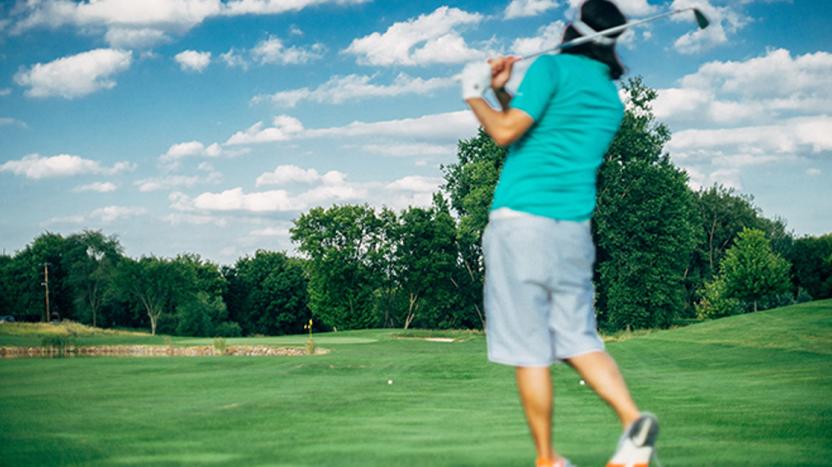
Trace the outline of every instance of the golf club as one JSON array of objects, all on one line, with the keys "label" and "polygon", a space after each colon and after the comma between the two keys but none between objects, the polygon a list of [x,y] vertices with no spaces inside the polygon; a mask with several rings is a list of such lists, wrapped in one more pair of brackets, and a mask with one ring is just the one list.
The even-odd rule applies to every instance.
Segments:
[{"label": "golf club", "polygon": [[695,19],[699,28],[704,29],[708,27],[710,22],[706,16],[698,8],[691,7],[674,10],[639,20],[626,23],[626,24],[607,29],[590,35],[580,37],[566,43],[528,55],[520,57],[518,61],[524,61],[541,55],[576,46],[589,42],[598,37],[610,35],[641,24],[651,22],[659,19],[689,11],[693,11]]}]

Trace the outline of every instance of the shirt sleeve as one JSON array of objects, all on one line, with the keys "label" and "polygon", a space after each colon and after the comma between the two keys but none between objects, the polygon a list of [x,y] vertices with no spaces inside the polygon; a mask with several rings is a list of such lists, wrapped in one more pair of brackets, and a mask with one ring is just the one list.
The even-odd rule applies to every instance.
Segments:
[{"label": "shirt sleeve", "polygon": [[548,56],[542,56],[535,60],[528,70],[511,102],[511,107],[521,110],[530,116],[535,122],[539,121],[549,104],[552,97],[557,92],[557,68],[554,60]]}]

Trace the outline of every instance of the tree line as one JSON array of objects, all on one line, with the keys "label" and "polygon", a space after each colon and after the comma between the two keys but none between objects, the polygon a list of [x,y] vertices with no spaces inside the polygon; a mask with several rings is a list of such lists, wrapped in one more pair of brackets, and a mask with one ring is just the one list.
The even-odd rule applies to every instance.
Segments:
[{"label": "tree line", "polygon": [[[278,335],[301,332],[311,316],[322,329],[341,330],[374,327],[483,328],[485,317],[481,306],[484,268],[480,243],[492,195],[506,152],[482,132],[458,143],[457,162],[443,167],[445,185],[430,207],[412,207],[398,212],[361,205],[338,205],[311,209],[296,220],[290,234],[301,256],[262,250],[238,260],[234,265],[221,266],[190,253],[171,258],[147,256],[136,259],[126,257],[118,239],[95,230],[65,236],[47,232],[13,255],[0,255],[0,314],[31,321],[58,317],[106,327],[148,328],[154,333],[200,336]],[[832,234],[795,238],[782,220],[765,218],[750,197],[718,185],[693,191],[684,171],[674,166],[664,148],[671,136],[667,127],[655,119],[650,107],[657,94],[636,78],[624,84],[629,103],[622,125],[608,151],[598,175],[598,203],[592,226],[597,249],[595,277],[597,321],[604,330],[666,327],[679,322],[750,312],[799,301],[832,297]],[[45,274],[48,270],[50,316],[46,316]]]}]

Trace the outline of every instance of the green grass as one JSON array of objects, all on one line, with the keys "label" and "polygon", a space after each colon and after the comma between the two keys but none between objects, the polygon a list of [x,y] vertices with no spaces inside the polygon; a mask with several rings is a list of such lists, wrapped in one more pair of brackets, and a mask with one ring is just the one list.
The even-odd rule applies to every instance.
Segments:
[{"label": "green grass", "polygon": [[[332,350],[328,355],[303,357],[109,358],[28,359],[0,361],[0,465],[101,465],[462,466],[531,466],[534,458],[509,368],[486,363],[484,336],[468,333],[463,340],[452,343],[397,338],[395,329],[316,335],[316,341]],[[607,348],[619,362],[639,403],[661,417],[660,457],[665,465],[832,465],[832,301],[822,301],[709,322],[609,343]],[[580,466],[602,466],[615,444],[619,431],[613,416],[567,367],[556,368],[556,444]],[[292,344],[305,342],[305,336],[251,339],[259,343]]]}]

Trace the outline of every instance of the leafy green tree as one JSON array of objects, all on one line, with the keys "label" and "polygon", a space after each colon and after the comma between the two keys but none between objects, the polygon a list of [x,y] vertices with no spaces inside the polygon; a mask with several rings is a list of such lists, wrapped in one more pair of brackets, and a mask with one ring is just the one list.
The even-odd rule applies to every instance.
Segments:
[{"label": "leafy green tree", "polygon": [[107,237],[98,231],[85,231],[79,234],[70,235],[67,239],[68,248],[62,260],[68,271],[67,283],[73,294],[76,311],[75,315],[83,321],[97,327],[99,314],[105,300],[108,296],[107,292],[114,277],[116,266],[122,258],[123,250],[116,237]]},{"label": "leafy green tree", "polygon": [[669,326],[685,304],[684,274],[699,233],[693,195],[687,186],[687,175],[674,166],[662,149],[670,135],[668,129],[654,118],[650,106],[656,95],[655,91],[646,87],[639,78],[623,84],[629,103],[619,131],[612,142],[599,171],[597,206],[594,218],[594,231],[597,248],[596,281],[598,316],[601,325],[612,329]]},{"label": "leafy green tree", "polygon": [[722,276],[718,276],[705,284],[701,293],[701,298],[695,307],[698,319],[712,319],[743,313],[743,303],[738,299],[730,296],[727,291],[726,282]]},{"label": "leafy green tree", "polygon": [[481,128],[476,137],[458,142],[457,163],[442,167],[445,180],[444,190],[450,195],[451,206],[458,216],[456,239],[459,251],[459,259],[466,275],[456,279],[458,295],[465,300],[460,307],[474,310],[482,326],[484,322],[484,315],[481,309],[484,268],[481,246],[482,234],[488,221],[489,210],[498,178],[507,153],[505,149],[496,145]]},{"label": "leafy green tree", "polygon": [[225,268],[223,273],[229,284],[224,296],[230,320],[239,324],[242,332],[246,334],[281,335],[301,332],[303,324],[309,317],[307,282],[301,261],[287,257],[284,253],[258,250],[253,257],[245,257],[238,260],[233,268]]},{"label": "leafy green tree", "polygon": [[116,285],[123,295],[130,296],[140,304],[150,323],[152,335],[155,335],[160,318],[164,315],[172,315],[178,303],[183,303],[193,298],[195,279],[193,273],[181,264],[171,260],[149,256],[135,260],[127,258],[119,263],[116,279]]},{"label": "leafy green tree", "polygon": [[815,299],[832,298],[832,233],[816,237],[808,236],[795,240],[789,259],[793,265],[792,275],[795,287],[807,291]]},{"label": "leafy green tree", "polygon": [[401,213],[393,235],[395,244],[394,260],[395,268],[394,278],[397,284],[407,296],[407,310],[403,320],[403,325],[406,330],[414,323],[420,327],[446,327],[455,321],[452,316],[456,303],[453,299],[454,277],[457,271],[456,228],[454,221],[450,214],[448,204],[440,194],[434,194],[434,206],[428,209],[412,207]]},{"label": "leafy green tree", "polygon": [[[43,320],[57,318],[74,318],[73,295],[67,284],[67,272],[63,261],[63,257],[68,245],[66,239],[58,234],[47,232],[35,238],[33,242],[17,253],[8,267],[10,282],[8,286],[11,290],[12,309],[16,310],[14,314],[18,319],[29,320]],[[44,265],[48,268],[49,296],[49,305],[51,316],[45,317],[44,281],[45,281]]]},{"label": "leafy green tree", "polygon": [[12,298],[13,289],[11,285],[12,281],[11,267],[12,267],[14,260],[11,256],[4,254],[0,255],[0,315],[16,315]]},{"label": "leafy green tree", "polygon": [[177,312],[178,317],[176,331],[176,335],[187,336],[193,336],[210,337],[216,335],[216,331],[220,324],[224,322],[227,316],[227,311],[221,297],[213,296],[204,291],[198,291],[193,298],[177,306]]},{"label": "leafy green tree", "polygon": [[376,303],[376,292],[385,280],[389,255],[389,221],[395,217],[385,210],[379,216],[368,206],[345,205],[328,208],[314,208],[298,218],[291,230],[292,240],[298,244],[298,249],[308,256],[309,286],[310,307],[313,314],[326,326],[343,329],[360,329],[380,324]]},{"label": "leafy green tree", "polygon": [[709,280],[717,274],[719,265],[726,252],[733,242],[737,234],[745,228],[754,228],[758,223],[759,211],[753,204],[753,198],[747,195],[737,194],[733,188],[729,188],[719,185],[715,185],[706,189],[699,190],[696,195],[697,205],[703,223],[704,241],[698,251],[696,260],[701,261],[701,265],[697,265],[701,269],[704,280]]},{"label": "leafy green tree", "polygon": [[727,252],[720,265],[720,272],[725,282],[725,291],[727,295],[752,304],[754,312],[758,311],[758,302],[762,299],[786,292],[790,289],[789,275],[790,265],[788,261],[772,251],[770,242],[763,231],[755,229],[744,229],[738,235],[733,245]]},{"label": "leafy green tree", "polygon": [[598,248],[597,279],[596,283],[600,322],[610,329],[668,327],[685,304],[684,273],[697,238],[696,223],[690,221],[694,213],[693,197],[686,184],[686,175],[673,166],[667,159],[652,163],[641,160],[632,160],[625,164],[608,164],[603,171],[606,189],[599,197],[595,220],[596,241]]}]

